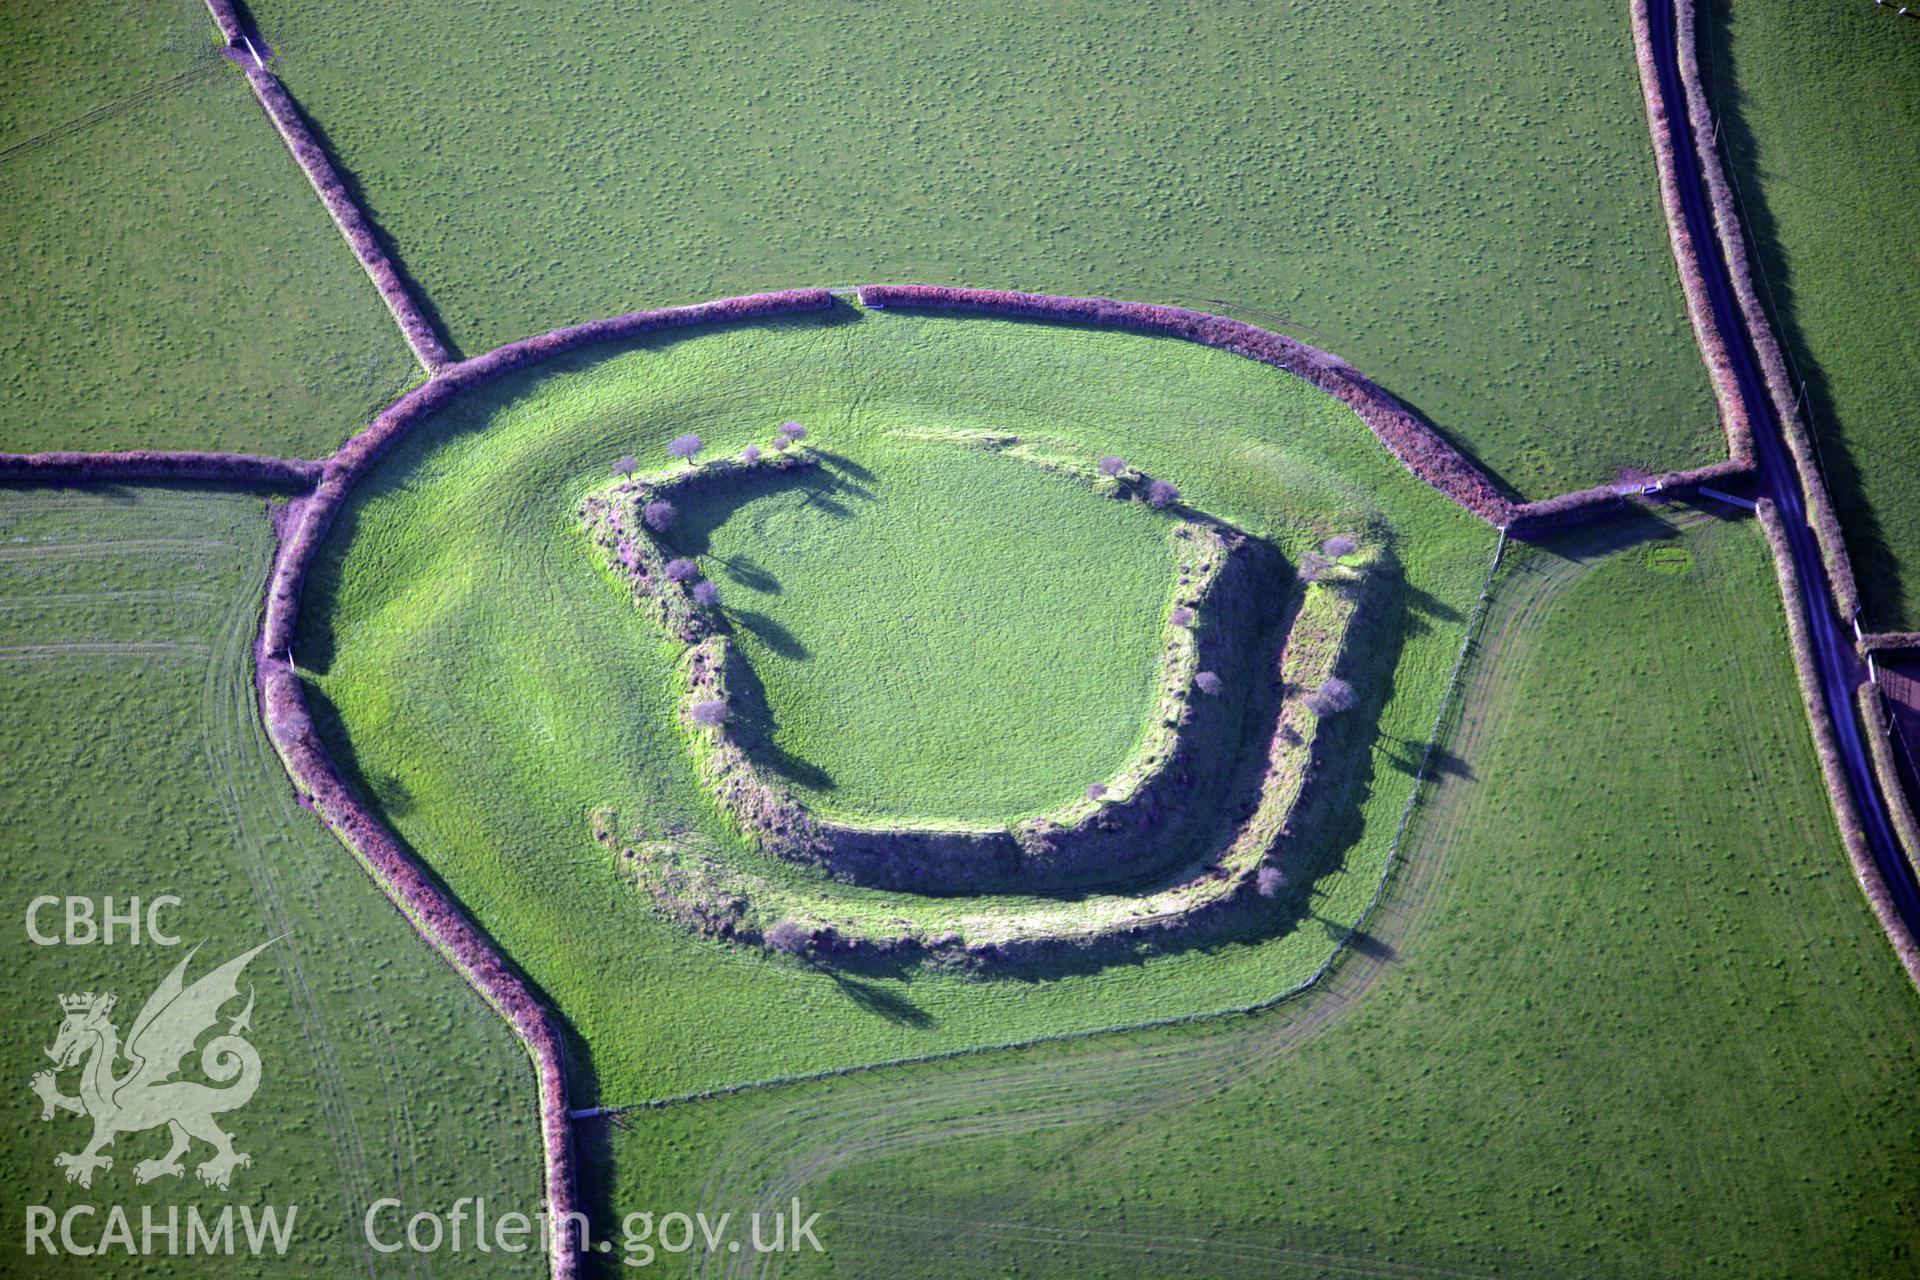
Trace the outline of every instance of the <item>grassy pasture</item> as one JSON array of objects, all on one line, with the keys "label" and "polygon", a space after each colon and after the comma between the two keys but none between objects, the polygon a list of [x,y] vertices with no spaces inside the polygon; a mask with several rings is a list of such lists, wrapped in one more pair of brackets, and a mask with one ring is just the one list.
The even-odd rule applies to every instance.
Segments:
[{"label": "grassy pasture", "polygon": [[145,7],[25,2],[7,7],[0,60],[0,235],[10,248],[0,267],[0,450],[186,448],[314,455],[327,453],[419,374],[379,298],[238,74],[217,52],[204,6],[180,0]]},{"label": "grassy pasture", "polygon": [[953,443],[880,439],[863,449],[861,462],[834,460],[771,482],[709,487],[687,494],[663,544],[698,559],[723,589],[722,605],[761,689],[777,756],[800,765],[784,770],[802,800],[823,812],[859,818],[1000,822],[1056,806],[1121,767],[1144,729],[1157,667],[1160,631],[1175,570],[1170,518],[1135,503],[1113,502],[1062,476]]},{"label": "grassy pasture", "polygon": [[[828,1253],[787,1258],[778,1275],[1269,1276],[1913,1275],[1920,1108],[1909,1085],[1920,1062],[1920,1009],[1852,880],[1814,766],[1763,544],[1750,525],[1689,519],[1650,542],[1599,529],[1512,554],[1491,605],[1441,766],[1416,815],[1381,913],[1323,990],[1257,1017],[915,1067],[636,1114],[614,1143],[613,1210],[770,1210],[798,1195]],[[718,1258],[716,1274],[749,1274],[739,1259]]]},{"label": "grassy pasture", "polygon": [[[296,657],[312,676],[320,718],[339,757],[375,803],[565,1013],[585,1044],[576,1061],[582,1098],[619,1102],[741,1081],[1260,1000],[1304,978],[1371,893],[1406,795],[1409,760],[1424,742],[1495,540],[1491,532],[1406,474],[1344,408],[1272,368],[1177,341],[1015,322],[860,312],[847,305],[828,315],[588,349],[486,388],[424,423],[363,481],[311,574]],[[1331,770],[1312,859],[1317,913],[1270,938],[1086,973],[1038,973],[1021,982],[973,982],[921,972],[837,975],[695,939],[656,917],[593,841],[590,814],[614,807],[624,830],[695,832],[723,847],[734,840],[697,778],[673,714],[673,658],[620,588],[593,563],[573,512],[623,454],[663,464],[667,440],[693,430],[717,453],[736,453],[789,417],[809,425],[809,445],[872,473],[876,491],[911,458],[890,442],[897,431],[989,430],[1060,439],[1079,455],[1111,451],[1178,483],[1191,503],[1271,539],[1293,558],[1336,531],[1387,540],[1400,585],[1383,597],[1352,675],[1369,700],[1327,744]],[[810,597],[841,592],[844,572],[881,562],[798,555],[779,566],[781,615],[798,635]],[[1052,607],[1070,619],[1100,576],[1065,576]],[[950,508],[969,493],[935,465],[923,501]],[[1118,698],[1100,704],[1122,737],[1140,731],[1140,707]],[[1049,782],[1066,793],[1086,780],[1077,765]],[[725,600],[750,596],[721,572]],[[996,640],[1014,653],[1028,638],[1003,632]]]},{"label": "grassy pasture", "polygon": [[1807,390],[1807,410],[1856,571],[1869,630],[1920,628],[1920,431],[1911,406],[1920,385],[1912,357],[1913,334],[1920,323],[1920,260],[1906,235],[1920,191],[1914,139],[1920,136],[1920,24],[1869,4],[1817,7],[1711,2],[1702,5],[1700,44],[1703,80],[1716,109],[1760,273],[1759,292]]},{"label": "grassy pasture", "polygon": [[[290,1277],[419,1275],[411,1258],[373,1254],[362,1241],[361,1219],[372,1200],[391,1195],[427,1207],[482,1193],[505,1207],[531,1210],[543,1192],[531,1069],[503,1025],[415,935],[343,849],[301,807],[256,722],[250,651],[270,544],[261,498],[207,490],[142,487],[96,491],[0,489],[0,856],[8,924],[0,933],[0,991],[16,1027],[0,1060],[13,1095],[0,1125],[10,1236],[0,1250],[0,1273],[37,1276],[254,1275]],[[246,971],[257,996],[250,1037],[263,1059],[262,1083],[252,1102],[223,1119],[252,1162],[225,1193],[200,1186],[191,1166],[208,1155],[197,1145],[183,1180],[135,1185],[133,1165],[166,1150],[165,1132],[124,1133],[107,1151],[116,1161],[85,1190],[66,1184],[53,1156],[81,1149],[91,1125],[63,1112],[45,1124],[27,1085],[60,1021],[60,993],[113,990],[121,1034],[182,953],[153,945],[39,947],[24,930],[29,900],[45,894],[152,898],[170,892],[183,900],[161,920],[188,945],[205,940],[191,978],[264,940],[285,934]],[[140,1207],[299,1206],[285,1258],[22,1257],[25,1206],[127,1205],[138,1238]],[[469,1253],[434,1258],[435,1275],[543,1275],[539,1260]],[[57,908],[39,921],[59,932]]]},{"label": "grassy pasture", "polygon": [[1624,7],[1512,6],[1435,13],[1379,0],[1325,6],[1155,3],[772,6],[734,2],[645,8],[608,0],[554,6],[261,0],[253,5],[288,85],[324,127],[455,343],[470,354],[561,324],[643,307],[792,285],[904,280],[1094,293],[1165,303],[1217,299],[1348,356],[1466,445],[1523,495],[1536,498],[1609,479],[1618,467],[1696,464],[1724,453],[1707,382],[1689,333],[1662,222]]}]

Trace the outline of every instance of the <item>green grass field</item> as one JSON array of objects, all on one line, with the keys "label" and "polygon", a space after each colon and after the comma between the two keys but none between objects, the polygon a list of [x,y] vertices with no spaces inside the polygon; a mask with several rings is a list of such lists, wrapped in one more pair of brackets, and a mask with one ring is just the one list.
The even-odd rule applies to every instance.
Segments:
[{"label": "green grass field", "polygon": [[[270,545],[262,498],[210,490],[136,487],[93,491],[0,489],[0,843],[10,926],[0,933],[0,990],[16,1026],[0,1064],[13,1095],[0,1128],[7,1177],[5,1215],[16,1226],[0,1252],[0,1271],[20,1276],[257,1275],[294,1277],[419,1275],[411,1259],[374,1254],[361,1239],[361,1219],[371,1201],[390,1195],[426,1207],[481,1193],[501,1206],[532,1210],[543,1192],[531,1069],[505,1027],[417,937],[336,841],[301,807],[257,723],[250,652]],[[237,1172],[228,1193],[200,1186],[192,1168],[210,1149],[196,1145],[184,1178],[135,1185],[134,1164],[165,1152],[165,1131],[122,1134],[108,1151],[116,1160],[86,1191],[65,1183],[53,1157],[82,1147],[91,1125],[63,1112],[45,1124],[27,1085],[60,1024],[62,993],[113,990],[121,1034],[185,949],[204,941],[190,978],[276,936],[245,975],[257,995],[251,1038],[264,1064],[258,1095],[223,1120],[254,1164]],[[23,1257],[25,1206],[126,1205],[138,1234],[140,1206],[298,1206],[285,1258]],[[32,898],[71,895],[182,899],[160,919],[185,945],[34,946],[23,928]],[[434,1275],[541,1275],[539,1260],[470,1253],[434,1258]],[[61,932],[58,908],[41,913],[40,928]],[[105,1223],[80,1221],[82,1243]]]},{"label": "green grass field", "polygon": [[204,5],[176,0],[144,8],[27,2],[8,6],[0,65],[0,235],[9,244],[0,277],[0,450],[174,448],[317,455],[329,452],[420,375],[388,313],[235,68],[218,56]]},{"label": "green grass field", "polygon": [[1920,626],[1920,429],[1912,408],[1918,390],[1910,347],[1920,319],[1920,261],[1904,233],[1920,193],[1914,141],[1920,134],[1920,23],[1866,3],[1821,8],[1713,3],[1702,5],[1701,70],[1719,119],[1759,272],[1756,285],[1804,387],[1823,472],[1837,507],[1859,583],[1867,629],[1912,629]]},{"label": "green grass field", "polygon": [[288,86],[323,126],[455,344],[470,354],[558,325],[645,307],[799,284],[925,281],[1227,305],[1347,356],[1470,448],[1524,496],[1542,497],[1612,478],[1618,467],[1697,464],[1725,454],[1706,378],[1689,333],[1663,223],[1624,7],[1508,7],[1446,14],[1376,0],[1332,6],[1174,3],[854,5],[817,10],[734,3],[648,10],[604,0],[566,6],[351,4],[333,0],[261,0],[253,6]]},{"label": "green grass field", "polygon": [[[341,770],[563,1018],[569,1106],[624,1108],[577,1124],[581,1198],[618,1250],[622,1215],[816,1213],[825,1254],[655,1255],[666,1274],[1051,1277],[1920,1276],[1920,1006],[1848,869],[1812,750],[1766,546],[1751,522],[1677,507],[1509,545],[1399,467],[1347,409],[1272,367],[1175,340],[1022,321],[859,309],[589,346],[479,388],[415,427],[356,487],[307,580],[294,656]],[[255,1],[282,75],[447,337],[466,355],[580,319],[767,288],[905,280],[1104,294],[1231,313],[1340,353],[1415,407],[1525,498],[1721,457],[1725,446],[1667,246],[1625,8],[1167,3],[647,7]],[[376,1253],[361,1228],[373,1200],[535,1212],[546,1189],[533,1075],[504,1024],[417,935],[295,793],[258,720],[251,656],[272,545],[264,495],[197,486],[0,487],[0,866],[11,889],[0,988],[20,1030],[0,1056],[8,1218],[36,1206],[298,1206],[293,1246],[280,1258],[0,1255],[4,1275],[543,1276],[540,1253]],[[1285,836],[1287,887],[1200,936],[965,972],[868,960],[834,966],[699,937],[667,919],[597,839],[719,853],[779,910],[819,898],[877,936],[959,906],[1010,915],[1064,902],[1137,916],[1126,892],[932,899],[845,884],[750,850],[701,784],[677,703],[676,657],[578,527],[579,503],[629,454],[653,472],[682,432],[732,455],[792,418],[825,465],[754,488],[688,491],[665,543],[707,571],[753,671],[738,708],[809,805],[857,818],[998,822],[1058,805],[1129,758],[1151,709],[1173,565],[1165,517],[953,438],[1003,432],[1079,460],[1115,453],[1298,562],[1333,534],[1361,538],[1367,578],[1339,659],[1360,703],[1314,727],[1312,780]],[[0,27],[0,450],[187,448],[322,456],[422,376],[383,305],[191,0],[84,6],[13,0]],[[1812,10],[1708,0],[1700,46],[1774,319],[1797,365],[1874,628],[1920,626],[1920,530],[1904,344],[1920,304],[1910,220],[1920,24],[1860,1]],[[273,938],[249,972],[260,1094],[224,1120],[252,1161],[226,1189],[134,1175],[163,1134],[122,1134],[88,1190],[60,1176],[89,1126],[31,1096],[68,992],[113,990],[122,1031],[185,948],[34,945],[22,927],[34,897],[181,897],[167,921],[209,967]],[[1226,812],[1177,816],[1163,842],[1209,848]]]},{"label": "green grass field", "polygon": [[[1920,1273],[1910,1234],[1920,1183],[1910,1156],[1920,1123],[1910,1082],[1920,1061],[1920,1011],[1848,871],[1815,769],[1763,544],[1751,525],[1688,519],[1680,536],[1645,543],[1617,526],[1512,554],[1489,612],[1456,722],[1380,914],[1322,991],[1252,1018],[892,1071],[637,1114],[614,1142],[616,1211],[769,1211],[798,1195],[829,1254],[787,1258],[777,1274],[1074,1276],[1197,1275],[1890,1276]],[[725,1257],[718,1272],[749,1275],[745,1259]]]},{"label": "green grass field", "polygon": [[[1306,977],[1371,894],[1491,553],[1494,534],[1406,474],[1343,407],[1269,367],[1183,342],[1014,322],[861,312],[844,305],[829,315],[585,350],[480,391],[419,426],[355,492],[312,573],[295,657],[312,674],[330,741],[377,805],[557,1004],[586,1045],[580,1096],[618,1103],[740,1081],[1261,1000]],[[693,938],[657,917],[593,841],[589,815],[606,806],[648,836],[688,830],[727,847],[735,840],[700,784],[673,713],[675,655],[592,558],[573,512],[623,454],[664,466],[666,441],[692,429],[719,455],[765,439],[787,417],[807,423],[811,448],[842,459],[840,473],[881,494],[920,478],[942,488],[910,499],[924,511],[964,500],[972,467],[904,469],[895,431],[991,430],[1057,438],[1078,454],[1116,453],[1179,484],[1187,502],[1270,538],[1292,557],[1338,531],[1387,539],[1401,584],[1383,595],[1353,676],[1371,702],[1333,737],[1308,869],[1318,874],[1315,913],[1270,938],[1039,981],[981,982],[923,972],[843,976]],[[778,565],[787,626],[814,644],[804,602],[838,589],[838,562],[797,555]],[[1140,706],[1121,698],[1104,707],[1097,730],[1127,743],[1141,730]],[[1067,759],[1039,791],[1064,796],[1085,785],[1084,767]],[[985,657],[1021,652],[1028,639],[977,632]],[[892,672],[846,659],[869,686]],[[1147,547],[1155,577],[1166,561],[1157,540]],[[727,600],[751,598],[721,572]]]},{"label": "green grass field", "polygon": [[763,487],[750,481],[689,493],[663,542],[676,551],[696,556],[723,589],[722,605],[758,681],[773,729],[770,742],[802,800],[822,811],[857,817],[1001,823],[1062,804],[1088,783],[1117,773],[1142,733],[1151,704],[1162,622],[1175,572],[1170,519],[1136,503],[1115,502],[1032,465],[955,444],[882,438],[864,442],[860,463],[834,461]]}]

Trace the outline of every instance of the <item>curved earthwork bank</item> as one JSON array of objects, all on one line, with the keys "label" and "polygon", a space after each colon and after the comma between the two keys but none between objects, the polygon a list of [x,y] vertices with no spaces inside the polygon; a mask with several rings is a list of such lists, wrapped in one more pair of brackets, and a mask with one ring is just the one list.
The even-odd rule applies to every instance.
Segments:
[{"label": "curved earthwork bank", "polygon": [[[546,1139],[549,1194],[556,1213],[576,1206],[560,1037],[555,1016],[425,868],[349,790],[314,730],[291,649],[303,578],[352,486],[413,425],[472,388],[582,345],[670,329],[822,310],[834,304],[826,290],[796,290],[632,314],[560,329],[505,346],[473,360],[444,364],[428,329],[402,316],[403,327],[435,376],[383,412],[332,457],[317,461],[141,451],[112,455],[60,453],[0,456],[0,477],[43,482],[187,478],[311,489],[275,511],[280,543],[269,582],[258,648],[258,679],[266,728],[297,786],[423,935],[498,1009],[535,1060]],[[858,293],[870,308],[928,307],[1004,314],[1173,336],[1249,357],[1293,373],[1346,404],[1406,470],[1487,522],[1519,532],[1605,513],[1635,496],[1611,485],[1533,505],[1513,502],[1479,468],[1376,385],[1337,357],[1242,322],[1185,309],[1093,299],[914,286],[867,286]],[[1741,474],[1748,464],[1738,456],[1729,462],[1660,478],[1668,488]],[[563,1250],[554,1256],[555,1275],[573,1275],[574,1260]],[[1001,941],[1017,944],[1017,927]]]},{"label": "curved earthwork bank", "polygon": [[[1219,770],[1206,768],[1204,742],[1225,732],[1222,705],[1252,696],[1236,677],[1250,664],[1241,650],[1268,628],[1265,614],[1289,587],[1285,563],[1274,548],[1218,519],[1169,505],[1165,519],[1177,562],[1161,632],[1156,690],[1147,725],[1129,761],[1092,791],[1052,811],[1002,825],[858,822],[814,812],[764,763],[730,718],[699,725],[698,707],[727,707],[745,661],[718,606],[701,604],[670,573],[671,554],[657,543],[644,516],[650,505],[723,482],[742,484],[816,464],[813,455],[799,447],[772,455],[722,459],[646,477],[620,480],[582,502],[581,517],[607,568],[629,584],[636,603],[666,636],[688,646],[680,665],[685,686],[683,713],[703,778],[738,829],[766,853],[819,868],[848,883],[915,893],[1043,892],[1123,879],[1156,869],[1150,837],[1192,806],[1220,807]],[[1102,476],[1094,461],[1038,453],[1013,436],[949,433],[946,444],[983,450],[1069,478],[1096,500],[1118,499],[1149,507],[1149,478],[1129,467]]]},{"label": "curved earthwork bank", "polygon": [[[352,486],[412,426],[469,389],[585,344],[671,329],[826,309],[834,300],[825,290],[797,290],[633,314],[556,330],[441,369],[431,380],[397,402],[319,467],[314,492],[287,505],[280,522],[283,536],[268,587],[259,647],[259,681],[267,730],[299,788],[424,935],[501,1013],[535,1058],[546,1138],[549,1193],[556,1213],[576,1206],[560,1033],[554,1016],[417,859],[349,790],[314,730],[291,649],[303,578]],[[873,307],[931,306],[1005,313],[1175,336],[1240,354],[1291,372],[1344,402],[1409,471],[1482,519],[1503,526],[1526,518],[1529,509],[1506,498],[1483,472],[1384,392],[1339,358],[1241,322],[1183,309],[1099,300],[899,286],[874,286],[859,291],[862,301]],[[1247,879],[1202,874],[1214,901],[1243,890]],[[1017,947],[1023,935],[1018,925],[994,940],[986,929],[982,947]],[[1235,844],[1247,872],[1260,865],[1255,841]],[[1289,802],[1281,795],[1261,812],[1282,822]],[[1610,490],[1581,505],[1579,513],[1621,500]],[[571,1274],[572,1260],[556,1256],[556,1274]],[[1160,913],[1150,911],[1140,928],[1157,925]]]}]

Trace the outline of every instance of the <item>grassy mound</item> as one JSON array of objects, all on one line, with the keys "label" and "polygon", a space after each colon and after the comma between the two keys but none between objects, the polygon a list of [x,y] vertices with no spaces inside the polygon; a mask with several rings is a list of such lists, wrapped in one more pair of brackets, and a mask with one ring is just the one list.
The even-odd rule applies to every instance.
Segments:
[{"label": "grassy mound", "polygon": [[[1347,410],[1295,378],[1252,361],[1178,341],[1017,321],[863,312],[845,304],[828,313],[711,331],[688,331],[581,350],[489,385],[419,424],[354,491],[312,572],[295,652],[315,686],[315,713],[345,771],[558,1006],[581,1036],[581,1095],[617,1101],[744,1079],[1094,1027],[1260,999],[1311,974],[1336,937],[1320,922],[1354,918],[1373,891],[1493,545],[1486,527],[1407,475]],[[1185,502],[1266,540],[1296,564],[1333,534],[1359,534],[1395,567],[1380,601],[1360,618],[1353,681],[1364,699],[1325,731],[1317,749],[1344,763],[1307,803],[1314,839],[1300,850],[1296,886],[1247,937],[1126,967],[1033,972],[1043,986],[890,971],[850,980],[695,938],[651,911],[593,839],[589,815],[607,807],[648,837],[691,836],[751,858],[700,778],[677,716],[679,654],[619,584],[585,569],[578,507],[631,454],[650,471],[668,465],[667,442],[693,432],[718,456],[766,445],[786,418],[808,425],[808,445],[871,471],[875,493],[935,450],[889,453],[889,440],[914,432],[989,431],[1062,442],[1076,456],[1114,455],[1179,485]],[[708,553],[725,606],[789,607],[729,578],[712,548],[767,564],[773,540],[707,517]],[[1104,703],[1118,724],[1105,744],[1075,748],[1119,760],[1140,730],[1145,690]],[[830,624],[791,612],[782,623],[811,646],[835,643]],[[806,870],[761,859],[766,875],[792,885],[819,884]],[[1164,559],[1143,594],[1156,611],[1165,603]],[[782,582],[813,569],[796,558],[774,568]],[[948,476],[1003,461],[984,457],[954,462]],[[1088,643],[1064,662],[1105,662]],[[1034,792],[1051,803],[1064,784],[1050,780]],[[968,543],[952,539],[942,560],[968,555]],[[1137,680],[1151,679],[1151,654],[1140,653]]]},{"label": "grassy mound", "polygon": [[[1285,634],[1244,614],[1214,626],[1251,628],[1241,645],[1251,679],[1236,681],[1224,706],[1202,692],[1167,721],[1181,726],[1169,761],[1177,760],[1179,777],[1163,776],[1148,785],[1183,793],[1167,798],[1165,818],[1106,831],[1106,798],[1087,798],[1057,821],[1052,853],[1075,862],[1099,891],[1032,897],[1054,887],[1042,844],[1030,862],[1015,845],[1016,874],[997,884],[976,882],[969,897],[878,895],[828,882],[793,893],[679,840],[618,849],[623,866],[670,916],[701,932],[829,957],[923,957],[956,967],[1004,966],[1075,953],[1083,965],[1137,957],[1165,946],[1192,946],[1236,924],[1284,885],[1297,846],[1311,847],[1315,834],[1304,808],[1317,757],[1327,773],[1345,762],[1316,756],[1322,724],[1348,708],[1318,702],[1320,690],[1340,668],[1370,585],[1367,574],[1348,572],[1308,584]],[[897,833],[885,852],[897,860],[912,859],[914,833]],[[617,847],[614,816],[596,814],[596,839]],[[978,893],[992,889],[1030,896],[981,901]]]},{"label": "grassy mound", "polygon": [[[1273,625],[1294,595],[1284,560],[1266,543],[1178,504],[1174,487],[1113,459],[1077,458],[1006,434],[918,432],[872,440],[876,451],[941,449],[956,457],[988,461],[995,481],[1011,467],[1043,481],[1046,500],[1075,499],[1049,515],[1046,531],[1070,543],[1102,531],[1115,508],[1159,522],[1169,562],[1159,609],[1134,611],[1155,616],[1153,689],[1123,767],[1102,772],[1044,813],[1003,809],[980,822],[910,812],[848,814],[823,806],[817,792],[832,777],[782,744],[766,687],[740,635],[775,633],[774,650],[804,660],[813,655],[757,611],[727,607],[710,577],[717,565],[766,594],[786,596],[781,580],[747,556],[700,559],[691,544],[708,545],[705,524],[684,519],[683,504],[732,514],[744,502],[804,489],[798,505],[844,525],[854,513],[822,492],[842,492],[846,481],[825,474],[820,454],[796,443],[620,479],[582,500],[582,527],[599,560],[664,638],[690,646],[680,659],[689,749],[716,801],[750,842],[771,855],[823,869],[837,881],[921,893],[1045,892],[1132,880],[1181,855],[1181,841],[1236,801],[1226,788],[1242,753],[1247,703],[1261,701],[1271,680]],[[954,591],[998,593],[997,576],[919,598],[958,620],[954,649],[920,679],[948,678],[952,692],[980,701],[980,677],[993,677],[998,649],[950,605]],[[957,540],[963,551],[921,542],[899,567],[934,582],[996,567],[975,551],[1000,539],[1023,572],[1046,558],[1028,549],[1015,520]],[[965,753],[983,728],[971,716],[949,754]],[[1085,548],[1086,558],[1131,552],[1156,560],[1149,546]],[[931,487],[902,501],[945,506],[946,491]],[[877,549],[853,540],[849,556],[897,550],[884,535]],[[618,824],[596,815],[596,840],[612,842]],[[870,469],[836,455],[836,466],[876,478]],[[807,553],[796,560],[803,579],[821,558]],[[1003,785],[991,772],[980,780],[994,793]],[[863,590],[857,574],[846,587],[856,601]],[[883,665],[882,680],[898,681],[899,669]],[[1111,708],[1088,707],[1077,714],[1096,718]],[[1104,640],[1082,628],[1079,644]],[[1031,702],[1026,680],[1012,693]],[[961,573],[939,573],[957,560]]]}]

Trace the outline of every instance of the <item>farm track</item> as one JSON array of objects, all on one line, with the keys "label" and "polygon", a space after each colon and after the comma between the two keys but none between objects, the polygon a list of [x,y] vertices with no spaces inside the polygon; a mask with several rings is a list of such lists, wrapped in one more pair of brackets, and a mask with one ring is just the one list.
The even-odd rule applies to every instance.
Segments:
[{"label": "farm track", "polygon": [[20,661],[36,659],[82,657],[140,659],[206,659],[212,655],[212,645],[197,641],[94,641],[74,640],[0,647],[0,660]]},{"label": "farm track", "polygon": [[[700,1206],[709,1213],[771,1212],[842,1167],[972,1138],[1001,1138],[1077,1124],[1122,1125],[1128,1115],[1190,1105],[1254,1076],[1351,1015],[1417,941],[1424,916],[1451,892],[1451,857],[1456,835],[1482,801],[1476,766],[1501,722],[1508,691],[1523,677],[1540,618],[1602,556],[1633,544],[1641,536],[1625,525],[1606,525],[1581,535],[1576,555],[1530,552],[1498,583],[1470,648],[1462,685],[1439,743],[1465,766],[1427,781],[1395,866],[1360,942],[1346,947],[1320,984],[1266,1011],[1178,1031],[1123,1032],[1072,1043],[879,1071],[793,1087],[796,1096],[751,1115],[720,1147],[701,1187]],[[1246,1259],[1269,1267],[1384,1275],[1461,1274],[1273,1249]],[[764,1276],[778,1273],[778,1255],[734,1255],[707,1257],[702,1274]],[[914,1229],[914,1216],[861,1212],[863,1224]],[[1191,1235],[1159,1241],[1140,1236],[1140,1251],[1187,1251]],[[1009,1222],[1005,1229],[1034,1232],[1038,1242],[1049,1229]],[[1111,1131],[1101,1141],[1124,1140]]]},{"label": "farm track", "polygon": [[1239,1274],[1278,1275],[1298,1268],[1314,1275],[1377,1277],[1383,1280],[1479,1280],[1487,1274],[1325,1252],[1257,1245],[1185,1234],[1160,1236],[1140,1232],[1040,1227],[1020,1223],[974,1220],[963,1222],[912,1215],[887,1215],[835,1209],[835,1218],[880,1224],[913,1220],[926,1228],[926,1235],[950,1242],[955,1237],[1071,1248],[1077,1251],[1099,1248],[1172,1258],[1181,1257],[1204,1258],[1213,1275]]},{"label": "farm track", "polygon": [[138,539],[119,539],[109,542],[73,540],[0,546],[0,565],[21,561],[67,558],[82,560],[137,555],[144,560],[156,557],[185,557],[227,553],[238,550],[234,543],[214,538],[142,538]]}]

